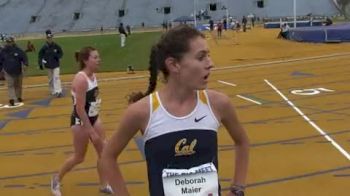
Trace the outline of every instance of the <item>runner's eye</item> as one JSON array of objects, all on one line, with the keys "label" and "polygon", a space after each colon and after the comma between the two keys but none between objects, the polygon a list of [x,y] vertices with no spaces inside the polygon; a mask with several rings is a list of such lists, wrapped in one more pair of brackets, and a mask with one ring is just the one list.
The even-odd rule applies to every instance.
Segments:
[{"label": "runner's eye", "polygon": [[204,58],[210,58],[210,57],[209,53],[205,53],[205,54],[200,55],[198,59],[198,60],[202,61],[206,59]]}]

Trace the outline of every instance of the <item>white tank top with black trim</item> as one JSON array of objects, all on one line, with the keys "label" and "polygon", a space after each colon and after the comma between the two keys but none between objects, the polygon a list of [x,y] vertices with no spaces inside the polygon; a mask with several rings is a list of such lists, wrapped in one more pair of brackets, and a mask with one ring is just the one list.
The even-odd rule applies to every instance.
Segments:
[{"label": "white tank top with black trim", "polygon": [[187,169],[210,162],[214,163],[218,170],[217,143],[217,131],[220,124],[216,118],[212,110],[206,90],[201,90],[197,92],[197,102],[195,108],[190,114],[181,117],[177,117],[169,113],[162,104],[157,91],[149,96],[150,112],[150,116],[148,124],[143,135],[145,146],[145,154],[147,162],[150,196],[163,196],[164,192],[162,185],[162,170],[167,168],[182,169]]},{"label": "white tank top with black trim", "polygon": [[[94,117],[98,115],[99,113],[101,102],[101,100],[99,96],[99,90],[97,80],[95,74],[93,75],[93,79],[91,79],[87,76],[85,72],[81,71],[77,73],[85,77],[85,78],[88,84],[88,87],[86,91],[86,95],[85,112],[86,110],[88,116],[90,117]],[[76,106],[76,95],[74,91],[73,90],[71,91],[73,102],[74,107],[73,116],[74,114],[77,118],[78,117],[78,113],[77,115],[75,104]]]}]

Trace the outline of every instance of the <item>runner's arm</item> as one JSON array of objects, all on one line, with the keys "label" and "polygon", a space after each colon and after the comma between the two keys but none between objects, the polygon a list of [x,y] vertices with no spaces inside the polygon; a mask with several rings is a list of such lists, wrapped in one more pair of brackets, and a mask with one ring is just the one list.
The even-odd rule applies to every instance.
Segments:
[{"label": "runner's arm", "polygon": [[118,161],[119,156],[128,143],[136,133],[137,131],[143,128],[147,120],[147,114],[145,109],[148,105],[138,102],[129,106],[125,112],[120,122],[117,130],[108,142],[102,154],[102,163],[103,170],[115,194],[115,195],[122,196],[129,195],[127,189],[126,184],[123,178],[118,164],[116,164],[116,160]]},{"label": "runner's arm", "polygon": [[244,187],[246,184],[246,178],[248,169],[249,155],[249,140],[243,127],[241,126],[234,108],[228,96],[218,92],[212,91],[207,91],[214,109],[214,112],[218,118],[225,127],[227,131],[235,143],[235,164],[234,175],[232,181],[232,185],[238,185]]}]

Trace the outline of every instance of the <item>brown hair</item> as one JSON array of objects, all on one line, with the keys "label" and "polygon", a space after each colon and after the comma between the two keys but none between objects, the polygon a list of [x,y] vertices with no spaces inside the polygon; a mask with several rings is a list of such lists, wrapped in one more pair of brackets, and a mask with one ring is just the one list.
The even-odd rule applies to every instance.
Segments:
[{"label": "brown hair", "polygon": [[90,54],[92,51],[96,51],[96,49],[90,46],[86,46],[88,47],[83,47],[79,52],[75,52],[75,58],[76,60],[79,64],[80,70],[84,69],[86,66],[84,62],[85,60],[86,62],[89,58]]},{"label": "brown hair", "polygon": [[203,34],[197,30],[187,25],[180,25],[173,28],[166,33],[162,35],[160,39],[156,44],[152,46],[150,55],[149,60],[149,67],[148,69],[150,73],[149,82],[148,88],[146,92],[133,92],[128,96],[128,100],[129,104],[133,103],[152,93],[156,89],[158,72],[161,71],[163,74],[166,81],[169,74],[165,64],[165,60],[170,57],[172,57],[180,61],[184,54],[190,50],[190,41],[195,38],[199,37],[206,38]]}]

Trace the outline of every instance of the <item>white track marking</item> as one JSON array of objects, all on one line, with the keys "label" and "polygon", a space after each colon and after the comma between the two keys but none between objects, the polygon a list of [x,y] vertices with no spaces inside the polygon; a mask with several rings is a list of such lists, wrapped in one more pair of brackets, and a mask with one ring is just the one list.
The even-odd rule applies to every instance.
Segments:
[{"label": "white track marking", "polygon": [[313,88],[311,89],[300,89],[292,90],[291,93],[297,95],[303,95],[310,96],[314,95],[319,94],[323,91],[324,92],[334,92],[334,90],[332,90],[324,88]]},{"label": "white track marking", "polygon": [[[320,59],[337,57],[344,56],[348,56],[350,55],[349,51],[345,53],[336,53],[328,55],[317,56],[301,58],[291,59],[285,60],[273,61],[261,63],[257,63],[241,65],[228,66],[224,67],[217,68],[213,68],[212,71],[218,71],[230,69],[243,68],[256,67],[260,67],[278,64],[282,64],[286,63],[311,60],[316,60]],[[126,80],[131,80],[135,79],[146,78],[150,76],[143,75],[141,76],[129,77],[125,77],[107,78],[98,80],[98,81],[103,82],[109,81]],[[48,86],[47,82],[42,84],[28,85],[24,85],[23,88],[47,87]],[[71,85],[71,82],[63,82],[62,85]],[[8,88],[6,87],[0,87],[0,90],[4,90]]]},{"label": "white track marking", "polygon": [[9,108],[9,109],[13,108],[17,108],[22,106],[25,104],[22,102],[18,102],[20,103],[15,103],[14,106],[6,105],[2,105],[4,106],[0,107],[0,109],[5,108]]},{"label": "white track marking", "polygon": [[231,83],[220,80],[218,80],[218,82],[226,85],[233,86],[234,87],[238,85]]},{"label": "white track marking", "polygon": [[254,67],[270,65],[277,64],[281,64],[295,62],[301,61],[316,60],[320,59],[337,57],[342,56],[346,56],[350,55],[349,51],[345,53],[335,53],[327,55],[317,56],[307,57],[303,58],[299,58],[283,60],[272,61],[260,63],[247,64],[241,65],[230,66],[215,68],[211,69],[214,71],[219,70],[224,70],[238,68],[243,68]]},{"label": "white track marking", "polygon": [[[111,81],[128,80],[133,80],[135,79],[146,78],[150,76],[142,75],[141,76],[127,77],[116,77],[110,78],[98,79],[98,82],[107,82]],[[23,86],[23,88],[30,88],[47,87],[48,85],[48,83],[44,83],[42,84],[26,85]],[[62,82],[62,86],[70,86],[72,82]],[[7,90],[7,87],[0,87],[0,90]]]},{"label": "white track marking", "polygon": [[261,105],[263,104],[259,102],[249,98],[245,97],[241,95],[235,95],[240,98],[254,103],[260,105]]},{"label": "white track marking", "polygon": [[297,107],[283,94],[272,84],[267,80],[265,79],[264,81],[281,96],[294,110],[298,113],[313,127],[328,141],[341,153],[349,160],[350,160],[350,154],[345,150],[332,138],[310,119]]}]

